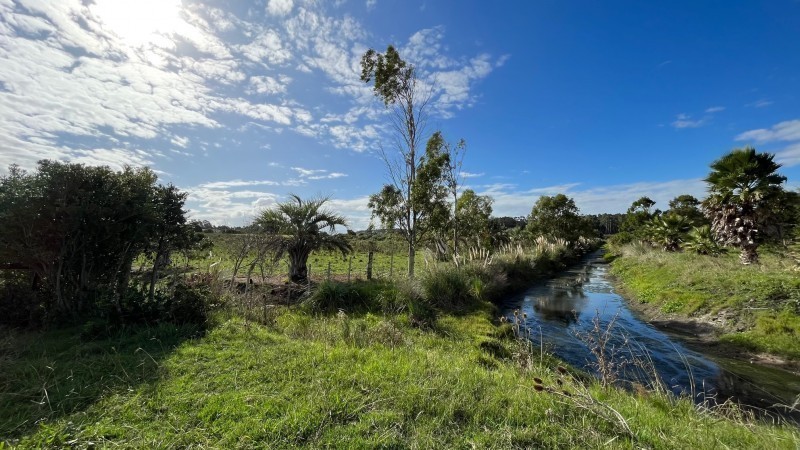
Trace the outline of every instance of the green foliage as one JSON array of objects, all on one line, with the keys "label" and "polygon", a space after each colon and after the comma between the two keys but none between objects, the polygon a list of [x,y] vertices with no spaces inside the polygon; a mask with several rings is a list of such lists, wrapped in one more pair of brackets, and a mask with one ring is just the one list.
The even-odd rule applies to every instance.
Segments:
[{"label": "green foliage", "polygon": [[270,245],[277,260],[285,254],[289,259],[289,278],[295,282],[301,282],[307,280],[308,274],[307,262],[312,251],[321,250],[332,250],[339,251],[344,255],[351,251],[352,247],[343,235],[332,234],[337,226],[347,226],[345,218],[324,208],[327,198],[304,200],[293,194],[288,202],[279,203],[276,207],[263,211],[255,221],[260,230],[270,235],[271,239]]},{"label": "green foliage", "polygon": [[370,311],[380,311],[385,308],[390,310],[393,306],[386,301],[394,296],[394,288],[388,283],[376,281],[359,281],[348,283],[332,281],[325,281],[316,287],[313,293],[304,303],[308,310],[329,313],[341,310],[348,313]]},{"label": "green foliage", "polygon": [[675,197],[669,203],[670,208],[666,214],[674,214],[684,217],[692,226],[696,227],[708,224],[708,221],[703,214],[699,207],[701,203],[698,199],[693,196],[686,194]]},{"label": "green foliage", "polygon": [[656,203],[648,197],[643,196],[631,204],[619,229],[623,232],[630,233],[638,239],[643,239],[646,234],[646,226],[654,217],[660,214],[659,210],[653,211],[651,210]]},{"label": "green foliage", "polygon": [[370,48],[362,57],[361,62],[362,73],[360,78],[362,82],[369,83],[374,79],[373,91],[387,106],[396,102],[400,96],[406,95],[409,89],[413,89],[413,84],[415,80],[414,67],[405,62],[393,46],[389,45],[384,55]]},{"label": "green foliage", "polygon": [[[8,175],[0,179],[0,259],[6,263],[5,269],[14,269],[28,274],[19,276],[28,280],[31,292],[28,298],[35,303],[23,308],[32,317],[44,317],[44,321],[67,321],[96,315],[100,306],[97,300],[108,297],[121,315],[121,300],[127,293],[133,260],[148,255],[154,263],[150,276],[150,295],[152,299],[160,269],[166,265],[172,252],[187,250],[199,244],[201,237],[187,224],[183,207],[186,196],[173,186],[156,185],[156,177],[150,170],[127,168],[117,173],[106,167],[93,167],[49,161],[41,161],[36,172],[28,173],[12,166]],[[19,292],[10,294],[9,287],[5,286],[3,295],[7,300],[20,301]],[[13,289],[21,287],[20,283],[12,283]]]},{"label": "green foliage", "polygon": [[543,196],[538,199],[528,218],[526,230],[534,237],[541,236],[554,239],[562,239],[571,243],[577,242],[582,237],[594,237],[595,231],[591,224],[579,215],[579,211],[573,200],[562,193],[552,197],[548,196]]},{"label": "green foliage", "polygon": [[701,255],[709,255],[713,256],[721,253],[722,249],[716,242],[712,233],[710,225],[705,225],[692,228],[688,233],[685,240],[681,245],[683,249]]},{"label": "green foliage", "polygon": [[770,214],[781,197],[782,183],[787,179],[776,172],[781,166],[773,161],[774,155],[767,153],[758,153],[752,146],[741,149],[735,149],[710,165],[712,171],[705,180],[709,186],[710,195],[703,203],[703,207],[712,223],[712,230],[718,240],[725,244],[735,246],[741,250],[741,261],[744,265],[758,262],[757,248],[766,225],[772,218]]},{"label": "green foliage", "polygon": [[424,276],[421,280],[421,285],[425,296],[432,305],[441,310],[452,312],[462,312],[474,308],[476,300],[471,291],[472,283],[469,274],[464,271],[457,268],[439,268],[431,271]]},{"label": "green foliage", "polygon": [[800,312],[795,305],[800,305],[800,281],[787,257],[777,253],[764,253],[760,266],[742,266],[734,255],[724,254],[714,257],[689,252],[681,253],[666,253],[644,246],[629,245],[616,250],[619,255],[612,264],[612,272],[620,280],[625,291],[633,298],[652,305],[665,312],[695,317],[722,313],[726,320],[721,331],[729,333],[724,340],[743,345],[747,348],[795,358],[800,355]]},{"label": "green foliage", "polygon": [[478,195],[472,189],[466,189],[459,198],[456,205],[456,218],[458,223],[460,238],[469,246],[473,246],[479,248],[492,248],[497,240],[492,235],[492,231],[490,227],[490,220],[492,212],[492,205],[493,201],[491,197]]},{"label": "green foliage", "polygon": [[691,222],[685,217],[673,212],[670,212],[653,218],[647,226],[647,231],[648,240],[654,244],[659,246],[666,251],[677,251],[681,248],[681,244],[686,240],[686,235],[691,226]]}]

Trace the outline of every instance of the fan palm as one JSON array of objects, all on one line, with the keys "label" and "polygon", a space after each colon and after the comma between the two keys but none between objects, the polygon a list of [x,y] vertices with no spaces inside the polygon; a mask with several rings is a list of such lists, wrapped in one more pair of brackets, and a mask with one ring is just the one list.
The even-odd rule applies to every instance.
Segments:
[{"label": "fan palm", "polygon": [[704,226],[695,227],[690,230],[681,246],[685,250],[699,254],[706,255],[716,255],[720,253],[720,249],[715,241],[709,225],[702,225]]},{"label": "fan palm", "polygon": [[342,235],[332,234],[336,226],[347,226],[345,218],[323,207],[329,199],[325,198],[305,200],[296,195],[290,195],[291,199],[261,213],[255,222],[263,231],[271,235],[274,239],[272,245],[275,250],[275,257],[279,258],[287,255],[289,259],[289,279],[295,282],[307,281],[308,275],[307,261],[312,251],[319,250],[328,250],[341,251],[343,255],[348,253],[353,249]]},{"label": "fan palm", "polygon": [[673,252],[679,250],[681,244],[685,239],[686,232],[692,227],[690,221],[686,218],[678,214],[668,213],[653,219],[648,228],[649,234],[654,243],[662,246],[663,250]]},{"label": "fan palm", "polygon": [[703,203],[703,207],[712,224],[712,230],[720,242],[737,247],[741,252],[740,259],[743,264],[750,264],[759,261],[757,252],[759,235],[768,219],[771,204],[775,201],[782,189],[781,184],[787,179],[776,172],[781,166],[773,161],[774,155],[767,153],[758,153],[752,146],[742,149],[736,149],[711,164],[712,171],[705,180],[709,186],[709,196]]}]

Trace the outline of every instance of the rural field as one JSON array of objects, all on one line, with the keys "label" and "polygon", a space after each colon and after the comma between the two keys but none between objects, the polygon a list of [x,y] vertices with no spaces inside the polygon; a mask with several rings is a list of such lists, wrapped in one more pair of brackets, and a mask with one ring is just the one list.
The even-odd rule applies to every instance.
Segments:
[{"label": "rural field", "polygon": [[336,0],[0,0],[0,449],[323,449],[800,449],[800,29],[800,1],[542,2]]}]

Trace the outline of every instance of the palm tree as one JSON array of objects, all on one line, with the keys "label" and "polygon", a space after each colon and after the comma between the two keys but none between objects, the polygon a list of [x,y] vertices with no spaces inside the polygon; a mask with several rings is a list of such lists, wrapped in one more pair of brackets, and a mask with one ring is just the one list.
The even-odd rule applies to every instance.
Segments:
[{"label": "palm tree", "polygon": [[741,250],[740,260],[744,265],[758,262],[757,250],[759,237],[770,214],[770,207],[782,190],[781,184],[787,179],[775,172],[782,166],[773,161],[774,155],[767,153],[758,153],[751,146],[743,149],[736,149],[711,164],[712,171],[705,180],[709,186],[709,196],[703,203],[703,208],[706,215],[711,220],[712,230],[720,242],[737,247]]},{"label": "palm tree", "polygon": [[703,255],[716,255],[720,253],[720,249],[714,239],[710,225],[704,225],[692,228],[688,233],[686,239],[681,245],[684,250]]},{"label": "palm tree", "polygon": [[274,239],[272,243],[276,259],[288,254],[289,262],[289,279],[295,282],[307,281],[308,275],[307,261],[311,252],[317,250],[339,250],[344,255],[350,252],[352,248],[342,235],[331,234],[337,226],[347,227],[345,218],[322,207],[329,198],[302,200],[299,196],[292,194],[291,199],[261,213],[255,222],[263,231],[271,235]]},{"label": "palm tree", "polygon": [[674,213],[668,213],[657,217],[653,218],[648,226],[648,233],[654,244],[662,246],[663,250],[671,252],[678,251],[681,247],[681,243],[685,240],[686,234],[691,227],[690,221],[684,216]]}]

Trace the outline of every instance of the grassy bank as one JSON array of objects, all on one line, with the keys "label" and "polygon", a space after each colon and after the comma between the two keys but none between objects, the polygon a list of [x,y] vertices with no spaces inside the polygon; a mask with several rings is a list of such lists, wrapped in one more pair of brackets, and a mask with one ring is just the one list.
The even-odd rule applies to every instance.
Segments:
[{"label": "grassy bank", "polygon": [[[487,278],[482,288],[475,274],[533,273],[557,262],[539,257],[539,270],[523,257],[494,261],[497,271],[471,268],[473,274],[463,278],[443,268],[429,279],[407,286],[375,281],[324,285],[303,306],[270,308],[257,323],[225,310],[216,312],[215,321],[202,336],[194,328],[169,325],[121,330],[95,340],[81,340],[79,328],[37,333],[5,332],[0,343],[0,439],[21,448],[114,446],[148,448],[196,447],[223,448],[587,448],[598,447],[627,448],[796,448],[800,440],[796,429],[748,424],[697,410],[691,401],[675,399],[661,393],[629,393],[576,378],[544,354],[515,339],[509,325],[496,326],[494,306],[478,297],[491,295],[492,282]],[[470,299],[442,293],[463,290],[467,280]],[[426,306],[436,312],[428,322],[418,320]]]},{"label": "grassy bank", "polygon": [[762,251],[761,264],[748,266],[740,265],[737,254],[731,253],[715,257],[685,253],[671,253],[636,245],[629,245],[613,251],[620,256],[614,260],[612,272],[620,281],[625,292],[637,301],[651,306],[653,310],[666,317],[696,318],[719,327],[722,341],[736,344],[750,350],[770,353],[794,359],[800,359],[800,278],[793,260],[776,252]]}]

